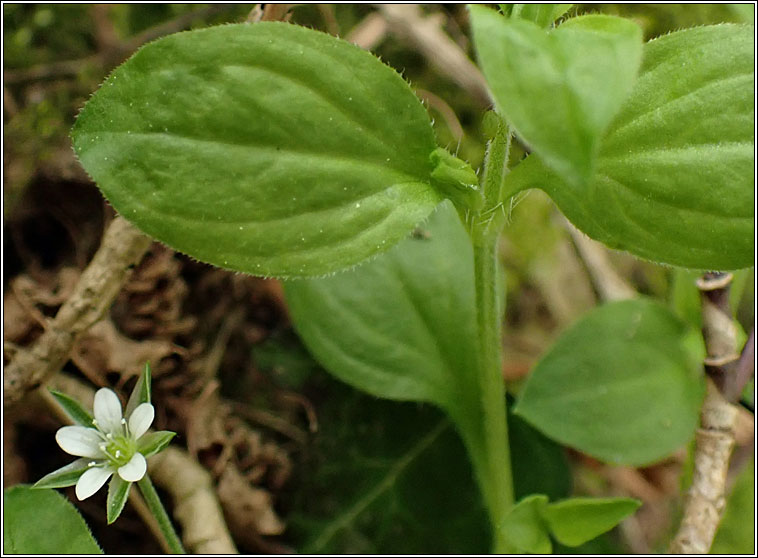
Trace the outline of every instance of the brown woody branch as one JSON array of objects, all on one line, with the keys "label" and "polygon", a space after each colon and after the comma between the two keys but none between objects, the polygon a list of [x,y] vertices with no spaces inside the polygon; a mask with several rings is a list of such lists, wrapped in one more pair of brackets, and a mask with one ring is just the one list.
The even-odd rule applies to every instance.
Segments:
[{"label": "brown woody branch", "polygon": [[377,4],[375,6],[386,20],[390,31],[400,39],[406,41],[419,50],[435,69],[451,79],[466,91],[481,105],[485,107],[491,106],[492,102],[484,77],[476,66],[456,43],[443,31],[439,17],[422,15],[418,5],[410,4]]},{"label": "brown woody branch", "polygon": [[91,262],[83,272],[70,298],[62,305],[54,319],[49,322],[45,331],[29,349],[20,349],[4,371],[4,408],[10,408],[22,400],[25,395],[47,381],[63,367],[76,341],[91,326],[102,318],[129,275],[131,268],[139,262],[151,244],[151,240],[120,216],[113,220],[106,231],[101,245]]},{"label": "brown woody branch", "polygon": [[706,349],[705,367],[707,376],[707,389],[700,416],[700,427],[697,431],[693,479],[685,504],[684,513],[680,527],[670,547],[671,554],[704,554],[709,551],[722,516],[726,500],[726,481],[730,458],[735,442],[735,431],[738,409],[724,397],[722,390],[729,382],[739,356],[737,349],[737,330],[732,317],[729,302],[729,288],[732,277],[729,273],[706,273],[697,282],[701,295],[703,323],[703,333]]}]

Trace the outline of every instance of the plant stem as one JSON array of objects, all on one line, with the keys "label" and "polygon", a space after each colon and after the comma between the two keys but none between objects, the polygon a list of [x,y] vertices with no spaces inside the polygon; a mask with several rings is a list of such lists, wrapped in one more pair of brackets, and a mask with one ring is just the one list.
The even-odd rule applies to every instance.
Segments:
[{"label": "plant stem", "polygon": [[484,444],[486,454],[484,492],[491,519],[494,539],[493,553],[507,553],[516,551],[506,539],[501,527],[513,504],[513,485],[508,436],[505,388],[502,372],[501,321],[498,301],[497,260],[497,250],[499,234],[503,224],[502,200],[503,182],[506,174],[511,131],[501,122],[497,133],[488,146],[484,172],[484,189],[485,205],[480,215],[475,215],[469,227],[474,253],[478,352],[478,378],[484,416]]},{"label": "plant stem", "polygon": [[512,550],[500,528],[513,503],[512,475],[509,449],[505,392],[501,361],[501,329],[497,293],[496,270],[497,262],[496,258],[497,236],[489,235],[483,238],[474,239],[474,254],[479,364],[479,382],[484,415],[483,419],[485,427],[484,440],[486,455],[486,483],[485,496],[491,517],[494,536],[493,553],[505,553]]},{"label": "plant stem", "polygon": [[154,487],[147,474],[143,478],[137,482],[148,507],[156,519],[160,528],[162,534],[171,550],[175,554],[187,554],[181,542],[173,527],[166,511]]}]

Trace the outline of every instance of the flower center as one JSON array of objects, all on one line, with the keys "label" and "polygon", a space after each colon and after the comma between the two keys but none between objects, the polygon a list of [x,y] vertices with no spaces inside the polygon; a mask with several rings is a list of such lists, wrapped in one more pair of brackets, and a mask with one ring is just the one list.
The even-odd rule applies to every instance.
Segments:
[{"label": "flower center", "polygon": [[103,442],[100,447],[112,464],[118,467],[125,465],[131,460],[136,450],[136,445],[130,437],[121,435],[109,436],[107,442]]}]

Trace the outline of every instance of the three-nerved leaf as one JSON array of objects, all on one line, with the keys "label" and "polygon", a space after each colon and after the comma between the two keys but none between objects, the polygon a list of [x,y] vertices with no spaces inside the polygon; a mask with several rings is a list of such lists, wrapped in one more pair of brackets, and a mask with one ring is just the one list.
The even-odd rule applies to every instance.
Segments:
[{"label": "three-nerved leaf", "polygon": [[606,304],[592,311],[562,335],[532,371],[519,398],[515,412],[549,437],[600,459],[617,464],[644,465],[665,457],[691,439],[696,428],[703,390],[701,361],[704,355],[701,335],[682,322],[665,307],[651,300],[637,299]]},{"label": "three-nerved leaf", "polygon": [[583,187],[574,186],[550,168],[548,161],[532,155],[509,174],[511,192],[534,187],[543,188],[579,229],[611,247],[626,250],[646,259],[679,266],[702,269],[735,269],[752,265],[754,254],[754,47],[752,26],[731,24],[701,27],[673,33],[647,43],[641,72],[634,89],[603,140],[593,180]]},{"label": "three-nerved leaf", "polygon": [[338,378],[376,396],[400,400],[429,401],[444,409],[455,423],[465,442],[487,499],[493,495],[486,490],[492,484],[485,463],[484,443],[485,421],[476,373],[476,327],[472,246],[468,236],[451,204],[446,202],[440,206],[421,230],[381,257],[350,272],[326,278],[286,282],[285,291],[294,324],[305,344],[320,363]]},{"label": "three-nerved leaf", "polygon": [[93,537],[88,527],[73,505],[60,494],[50,489],[34,489],[25,485],[17,485],[4,490],[3,547],[4,554],[72,554],[76,555],[103,554]]},{"label": "three-nerved leaf", "polygon": [[213,264],[258,275],[291,276],[320,275],[355,264],[396,244],[441,201],[441,196],[429,182],[432,162],[428,158],[436,146],[428,114],[403,78],[372,55],[351,44],[319,32],[284,23],[261,23],[253,25],[229,25],[173,35],[147,45],[112,73],[79,115],[73,133],[76,155],[116,209],[140,228],[176,249]]},{"label": "three-nerved leaf", "polygon": [[522,139],[554,170],[572,184],[582,184],[590,178],[601,138],[632,88],[640,62],[642,50],[642,34],[640,28],[631,21],[610,16],[592,15],[569,19],[555,30],[546,31],[537,24],[523,19],[506,19],[492,10],[478,6],[471,6],[471,20],[479,60],[495,99],[497,107]]}]

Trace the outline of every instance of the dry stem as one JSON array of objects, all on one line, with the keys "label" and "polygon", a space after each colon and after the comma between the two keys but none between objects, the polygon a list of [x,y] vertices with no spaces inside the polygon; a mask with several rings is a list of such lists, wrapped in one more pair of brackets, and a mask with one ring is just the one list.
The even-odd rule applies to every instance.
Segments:
[{"label": "dry stem", "polygon": [[101,319],[126,280],[131,268],[139,262],[151,244],[150,239],[121,217],[116,217],[106,231],[101,245],[91,262],[83,272],[70,298],[62,305],[57,314],[31,348],[19,350],[4,372],[4,407],[9,408],[15,405],[29,392],[48,380],[63,367],[75,342],[88,328]]},{"label": "dry stem", "polygon": [[730,375],[738,358],[736,332],[728,301],[731,274],[708,273],[698,280],[703,310],[703,332],[707,353],[705,363],[708,376],[706,396],[701,411],[701,427],[697,430],[693,479],[686,501],[681,525],[670,547],[670,552],[677,554],[704,554],[709,551],[724,510],[726,498],[726,481],[730,458],[735,441],[735,429],[738,411],[724,396],[720,389]]},{"label": "dry stem", "polygon": [[492,102],[483,76],[479,70],[458,45],[443,31],[438,16],[423,16],[417,4],[377,4],[376,6],[386,20],[392,33],[409,42],[443,75],[447,76],[460,86],[483,106],[490,106]]}]

